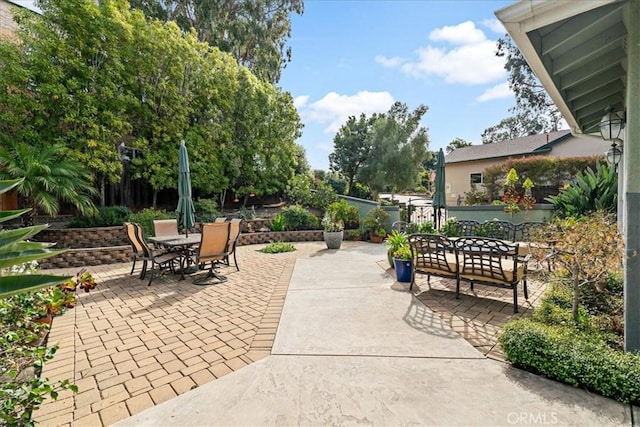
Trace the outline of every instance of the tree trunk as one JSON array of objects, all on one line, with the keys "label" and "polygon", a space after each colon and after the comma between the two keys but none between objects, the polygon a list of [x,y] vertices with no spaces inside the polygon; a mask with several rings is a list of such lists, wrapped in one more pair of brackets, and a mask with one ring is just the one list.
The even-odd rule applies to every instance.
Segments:
[{"label": "tree trunk", "polygon": [[103,208],[105,207],[105,181],[103,176],[100,181],[100,187],[99,185],[100,193],[100,207]]},{"label": "tree trunk", "polygon": [[158,191],[154,189],[153,191],[152,202],[152,208],[155,209],[157,205],[157,197]]},{"label": "tree trunk", "polygon": [[578,324],[578,317],[579,295],[579,277],[578,275],[579,271],[579,267],[578,262],[575,255],[572,260],[572,279],[573,291],[572,312],[572,316],[574,323]]}]

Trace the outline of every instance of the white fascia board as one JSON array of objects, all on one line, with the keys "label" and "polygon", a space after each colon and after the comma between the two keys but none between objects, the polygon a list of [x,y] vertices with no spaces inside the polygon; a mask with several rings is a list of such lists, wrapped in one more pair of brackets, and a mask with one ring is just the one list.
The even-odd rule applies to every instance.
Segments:
[{"label": "white fascia board", "polygon": [[501,21],[505,28],[520,50],[531,68],[567,122],[573,134],[581,133],[579,126],[571,110],[565,102],[538,54],[527,35],[528,32],[538,29],[559,21],[566,19],[619,0],[568,1],[562,0],[522,0],[495,12],[496,17]]}]

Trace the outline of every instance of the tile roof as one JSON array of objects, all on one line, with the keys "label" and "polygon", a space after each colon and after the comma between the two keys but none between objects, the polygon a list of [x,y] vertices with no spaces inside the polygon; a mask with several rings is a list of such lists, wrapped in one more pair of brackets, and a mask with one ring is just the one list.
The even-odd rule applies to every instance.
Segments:
[{"label": "tile roof", "polygon": [[[543,134],[533,135],[495,143],[488,144],[474,145],[457,149],[445,156],[445,163],[454,163],[475,160],[506,157],[529,154],[534,154],[539,149],[547,144],[560,139],[570,134],[570,130],[560,130],[562,131],[551,132]],[[549,150],[547,149],[540,150],[541,153]]]}]

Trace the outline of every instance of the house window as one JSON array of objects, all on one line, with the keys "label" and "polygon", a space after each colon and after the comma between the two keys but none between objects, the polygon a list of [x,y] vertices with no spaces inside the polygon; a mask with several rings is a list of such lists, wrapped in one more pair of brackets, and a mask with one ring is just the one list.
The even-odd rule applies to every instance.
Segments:
[{"label": "house window", "polygon": [[470,176],[470,183],[473,184],[482,184],[483,182],[483,178],[482,173],[472,173]]}]

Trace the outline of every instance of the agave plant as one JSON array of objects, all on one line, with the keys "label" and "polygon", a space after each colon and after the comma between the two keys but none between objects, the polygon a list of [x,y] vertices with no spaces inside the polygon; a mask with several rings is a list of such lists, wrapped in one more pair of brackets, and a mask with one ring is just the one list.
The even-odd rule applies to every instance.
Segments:
[{"label": "agave plant", "polygon": [[551,196],[545,199],[554,204],[555,209],[561,216],[566,217],[574,216],[579,217],[591,212],[602,210],[610,212],[614,212],[617,207],[617,184],[618,176],[615,170],[615,166],[598,163],[594,172],[590,167],[584,173],[578,172],[573,183],[562,189],[557,196]]},{"label": "agave plant", "polygon": [[[42,230],[48,227],[48,224],[7,230],[0,230],[0,298],[5,298],[14,295],[39,289],[45,287],[55,285],[69,279],[69,277],[52,275],[34,274],[19,274],[20,265],[59,254],[65,251],[50,249],[53,243],[33,242],[28,240]],[[0,222],[8,221],[19,217],[30,209],[0,211]],[[22,179],[16,180],[0,180],[0,194],[7,192],[21,183]]]}]

